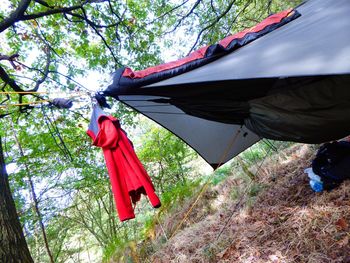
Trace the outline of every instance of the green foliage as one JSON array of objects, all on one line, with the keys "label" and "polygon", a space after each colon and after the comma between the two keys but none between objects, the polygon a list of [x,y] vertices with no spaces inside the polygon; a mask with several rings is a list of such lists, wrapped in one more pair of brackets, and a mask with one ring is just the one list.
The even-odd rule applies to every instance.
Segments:
[{"label": "green foliage", "polygon": [[108,262],[114,258],[117,259],[121,258],[124,256],[123,254],[128,245],[129,240],[122,240],[118,238],[116,238],[104,249],[103,253],[103,257],[102,261],[104,262]]},{"label": "green foliage", "polygon": [[214,185],[216,185],[220,183],[226,179],[226,178],[232,174],[232,164],[226,164],[224,165],[218,169],[211,175],[210,174],[211,179],[211,183]]},{"label": "green foliage", "polygon": [[141,146],[136,149],[139,157],[146,167],[152,178],[154,185],[163,193],[165,193],[167,188],[171,187],[180,183],[185,183],[185,177],[190,172],[191,166],[187,163],[196,156],[193,150],[188,147],[185,143],[168,131],[153,124],[143,122],[143,128],[142,135],[139,137]]},{"label": "green foliage", "polygon": [[248,166],[255,165],[266,157],[270,156],[274,154],[279,150],[280,150],[284,149],[294,144],[290,142],[276,141],[265,140],[260,141],[249,148],[240,154],[240,155],[245,162],[246,162]]},{"label": "green foliage", "polygon": [[185,183],[178,183],[173,186],[163,193],[161,200],[162,200],[162,205],[161,212],[166,211],[170,208],[175,208],[176,204],[180,204],[187,198],[193,195],[195,189],[199,189],[201,180],[197,179],[198,180],[189,181],[185,181]]}]

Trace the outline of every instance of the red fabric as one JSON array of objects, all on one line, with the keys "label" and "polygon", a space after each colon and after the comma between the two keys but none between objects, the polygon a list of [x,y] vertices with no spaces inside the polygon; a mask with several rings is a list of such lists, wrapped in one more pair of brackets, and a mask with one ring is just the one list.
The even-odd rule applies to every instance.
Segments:
[{"label": "red fabric", "polygon": [[265,19],[263,21],[256,25],[250,28],[235,34],[227,37],[221,40],[219,43],[221,45],[225,48],[235,39],[239,39],[245,37],[246,34],[251,33],[255,33],[260,31],[272,24],[279,23],[283,20],[282,19],[289,16],[293,10],[294,9],[290,9],[283,11],[274,15],[272,15]]},{"label": "red fabric", "polygon": [[208,46],[207,46],[193,52],[188,56],[184,58],[174,61],[148,68],[143,70],[137,71],[133,71],[129,68],[126,68],[123,73],[124,78],[125,77],[134,78],[142,78],[148,76],[148,75],[175,68],[183,65],[190,62],[204,57]]},{"label": "red fabric", "polygon": [[99,132],[96,136],[90,129],[87,133],[93,140],[94,145],[102,148],[109,174],[116,205],[120,220],[124,221],[135,217],[132,203],[139,201],[142,193],[147,195],[153,207],[160,207],[160,200],[154,191],[154,187],[149,176],[136,155],[130,142],[125,133],[120,127],[118,120],[110,116],[100,116],[98,120]]},{"label": "red fabric", "polygon": [[[125,69],[122,75],[124,77],[128,77],[133,79],[142,78],[152,74],[175,68],[196,60],[200,59],[205,57],[206,52],[209,46],[206,46],[200,49],[193,52],[188,56],[184,58],[178,60],[163,64],[155,66],[142,70],[138,71],[134,71],[129,68],[125,68]],[[289,9],[271,16],[265,19],[261,22],[255,26],[233,35],[227,37],[221,40],[219,44],[225,48],[235,39],[240,39],[244,37],[249,33],[255,33],[260,31],[270,25],[281,22],[283,18],[287,17],[293,13],[293,9]]]}]

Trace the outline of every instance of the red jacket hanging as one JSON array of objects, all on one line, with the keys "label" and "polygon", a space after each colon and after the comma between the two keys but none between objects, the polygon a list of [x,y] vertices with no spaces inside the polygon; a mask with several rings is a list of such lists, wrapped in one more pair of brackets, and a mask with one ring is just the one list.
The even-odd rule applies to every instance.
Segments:
[{"label": "red jacket hanging", "polygon": [[112,116],[108,116],[97,106],[95,106],[92,115],[91,121],[87,133],[93,140],[93,145],[101,147],[103,151],[112,186],[112,188],[120,220],[122,221],[134,218],[135,216],[132,204],[140,200],[141,193],[147,195],[153,207],[160,207],[160,200],[154,191],[154,187],[151,180],[135,153],[131,143],[127,137],[125,132],[121,129],[119,121]]}]

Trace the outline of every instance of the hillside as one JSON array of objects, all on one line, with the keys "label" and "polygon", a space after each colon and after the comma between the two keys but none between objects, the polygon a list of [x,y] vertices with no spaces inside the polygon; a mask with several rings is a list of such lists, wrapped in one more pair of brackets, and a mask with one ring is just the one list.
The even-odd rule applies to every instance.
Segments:
[{"label": "hillside", "polygon": [[310,166],[310,162],[317,148],[310,146],[298,144],[277,153],[273,155],[264,161],[248,169],[257,176],[252,180],[248,178],[249,173],[238,165],[231,165],[229,173],[226,179],[215,186],[210,186],[200,199],[177,232],[171,235],[196,199],[197,193],[159,221],[155,228],[155,235],[149,239],[148,243],[143,245],[143,258],[148,262],[282,262],[350,262],[349,226],[350,222],[350,181],[346,182],[333,191],[316,194],[310,189],[307,177],[304,173],[304,169]]}]

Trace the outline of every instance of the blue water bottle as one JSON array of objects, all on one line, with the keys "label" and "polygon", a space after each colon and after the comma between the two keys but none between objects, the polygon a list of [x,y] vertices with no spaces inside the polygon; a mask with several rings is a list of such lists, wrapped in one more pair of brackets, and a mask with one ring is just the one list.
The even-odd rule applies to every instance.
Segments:
[{"label": "blue water bottle", "polygon": [[312,168],[308,168],[303,171],[306,173],[307,173],[310,180],[309,183],[314,192],[322,192],[323,190],[323,183],[320,177],[321,176],[319,176],[313,172]]}]

